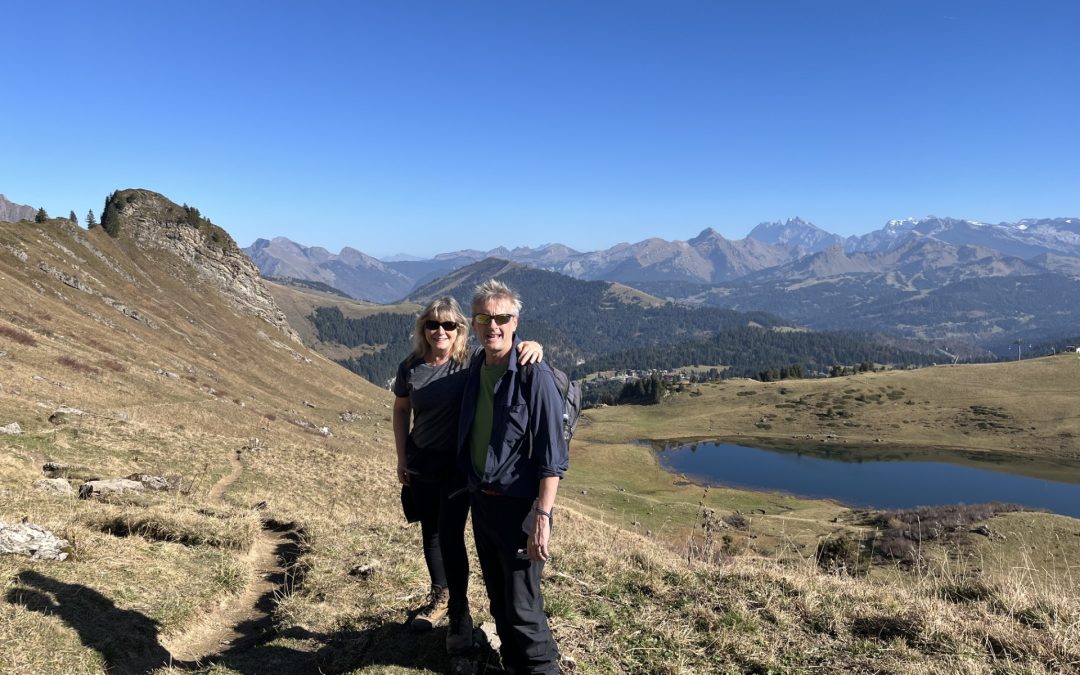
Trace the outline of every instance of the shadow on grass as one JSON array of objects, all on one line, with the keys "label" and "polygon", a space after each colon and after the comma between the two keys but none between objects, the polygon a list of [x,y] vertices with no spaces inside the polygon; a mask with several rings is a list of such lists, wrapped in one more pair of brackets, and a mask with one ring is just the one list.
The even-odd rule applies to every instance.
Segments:
[{"label": "shadow on grass", "polygon": [[15,580],[18,585],[10,589],[6,596],[6,601],[46,615],[57,616],[77,631],[84,645],[99,652],[105,660],[108,672],[124,675],[148,672],[171,661],[171,656],[158,641],[158,623],[137,611],[120,609],[107,597],[86,586],[60,581],[28,569],[17,575]]},{"label": "shadow on grass", "polygon": [[[118,608],[112,600],[88,586],[61,581],[28,569],[17,575],[5,598],[8,602],[45,615],[58,617],[77,632],[83,644],[102,655],[107,673],[122,675],[142,675],[168,665],[183,671],[201,671],[213,664],[245,675],[319,673],[345,673],[372,665],[393,666],[436,672],[451,672],[451,662],[445,651],[445,627],[421,635],[411,632],[406,623],[377,625],[367,630],[320,634],[298,629],[277,632],[271,620],[275,593],[267,593],[258,601],[262,616],[236,626],[235,631],[241,636],[220,653],[207,656],[197,662],[176,661],[160,642],[158,623],[138,611]],[[482,664],[477,672],[501,672]],[[279,551],[284,561],[289,559],[288,552]],[[281,547],[296,546],[291,539]]]}]

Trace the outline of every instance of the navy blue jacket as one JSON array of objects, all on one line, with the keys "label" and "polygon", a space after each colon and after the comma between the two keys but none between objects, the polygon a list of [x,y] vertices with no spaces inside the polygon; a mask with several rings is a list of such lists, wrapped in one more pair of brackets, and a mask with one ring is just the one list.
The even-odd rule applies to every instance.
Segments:
[{"label": "navy blue jacket", "polygon": [[458,434],[458,459],[461,470],[467,476],[470,490],[484,489],[507,495],[533,498],[538,495],[540,478],[565,475],[569,464],[568,448],[562,433],[563,401],[549,366],[545,362],[525,366],[532,370],[523,378],[517,360],[517,346],[520,341],[515,334],[507,370],[496,384],[493,403],[492,429],[484,476],[478,476],[472,463],[470,439],[480,383],[480,370],[485,358],[483,351],[472,358],[463,397]]}]

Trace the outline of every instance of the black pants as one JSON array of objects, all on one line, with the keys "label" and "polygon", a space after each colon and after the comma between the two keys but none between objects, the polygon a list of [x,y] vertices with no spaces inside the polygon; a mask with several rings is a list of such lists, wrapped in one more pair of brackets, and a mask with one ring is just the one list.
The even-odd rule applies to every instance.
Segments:
[{"label": "black pants", "polygon": [[[411,484],[414,503],[419,510],[425,560],[432,584],[448,588],[451,610],[456,611],[467,607],[467,596],[469,572],[468,556],[465,541],[465,526],[469,511],[469,499],[464,487],[464,480],[456,476],[437,482],[425,482],[414,479]],[[451,499],[453,493],[459,493]]]},{"label": "black pants", "polygon": [[544,612],[540,581],[544,563],[529,560],[526,552],[527,537],[522,525],[533,507],[534,499],[487,495],[479,491],[472,494],[474,538],[490,604],[490,609],[502,644],[501,652],[504,665],[514,673],[558,673],[558,651]]}]

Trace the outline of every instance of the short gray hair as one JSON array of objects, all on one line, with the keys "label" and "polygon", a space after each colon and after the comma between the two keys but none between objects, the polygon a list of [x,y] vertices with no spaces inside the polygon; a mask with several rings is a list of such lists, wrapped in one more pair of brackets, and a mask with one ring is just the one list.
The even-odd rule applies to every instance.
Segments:
[{"label": "short gray hair", "polygon": [[522,304],[520,299],[516,292],[505,284],[494,279],[489,279],[479,285],[475,288],[471,303],[471,307],[474,313],[479,306],[493,299],[503,299],[508,301],[512,304],[513,310],[515,315],[520,315]]}]

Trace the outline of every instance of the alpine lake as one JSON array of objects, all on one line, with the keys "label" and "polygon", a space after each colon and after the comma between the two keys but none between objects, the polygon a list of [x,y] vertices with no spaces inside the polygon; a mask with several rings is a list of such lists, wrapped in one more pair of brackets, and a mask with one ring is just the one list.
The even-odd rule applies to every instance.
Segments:
[{"label": "alpine lake", "polygon": [[880,509],[904,509],[922,506],[1003,502],[1080,518],[1080,465],[967,451],[865,447],[859,448],[823,443],[806,447],[765,448],[711,441],[699,441],[675,446],[653,446],[662,467],[694,483],[787,493],[802,497],[829,499],[849,506]]}]

